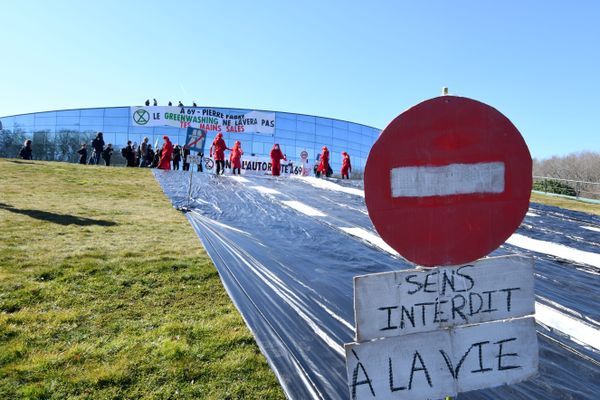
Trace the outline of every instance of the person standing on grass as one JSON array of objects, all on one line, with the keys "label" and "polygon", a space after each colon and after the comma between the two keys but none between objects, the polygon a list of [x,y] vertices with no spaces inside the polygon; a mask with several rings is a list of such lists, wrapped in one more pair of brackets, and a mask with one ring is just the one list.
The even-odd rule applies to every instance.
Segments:
[{"label": "person standing on grass", "polygon": [[160,159],[158,167],[159,169],[170,170],[171,168],[171,163],[173,151],[173,145],[167,135],[163,135],[164,142]]},{"label": "person standing on grass", "polygon": [[232,174],[235,175],[237,169],[237,174],[240,175],[241,173],[241,157],[244,153],[241,147],[241,143],[238,139],[235,143],[230,156],[231,166],[232,170]]},{"label": "person standing on grass", "polygon": [[285,156],[281,151],[278,143],[274,143],[272,150],[270,151],[270,155],[272,167],[271,172],[272,172],[272,176],[280,176],[280,172],[281,166],[280,161],[283,160],[281,159],[286,160]]},{"label": "person standing on grass", "polygon": [[84,143],[80,146],[82,147],[76,152],[80,155],[79,158],[79,163],[85,165],[87,161],[87,145],[88,144]]},{"label": "person standing on grass", "polygon": [[32,141],[28,138],[24,143],[24,144],[20,151],[19,156],[21,159],[28,160],[32,160]]},{"label": "person standing on grass", "polygon": [[139,167],[146,167],[148,148],[149,145],[148,141],[149,141],[148,137],[144,137],[143,141],[142,142],[139,146],[137,150],[139,163]]},{"label": "person standing on grass", "polygon": [[342,166],[341,171],[342,179],[349,179],[349,172],[351,172],[351,165],[350,158],[348,153],[344,151],[344,152],[341,153],[343,157],[342,162]]},{"label": "person standing on grass", "polygon": [[113,144],[109,143],[102,153],[102,158],[104,159],[105,163],[106,166],[110,166],[110,162],[113,151],[112,145]]},{"label": "person standing on grass", "polygon": [[225,167],[224,154],[225,150],[229,150],[226,145],[225,141],[224,141],[222,133],[218,133],[215,138],[210,148],[210,155],[212,158],[214,153],[214,157],[216,165],[216,174],[221,176],[224,172],[224,165]]},{"label": "person standing on grass", "polygon": [[121,150],[123,156],[126,160],[126,166],[129,167],[135,167],[135,151],[130,140],[127,141],[127,146],[122,149]]},{"label": "person standing on grass", "polygon": [[90,164],[94,164],[95,165],[99,164],[101,155],[104,149],[105,141],[104,143],[103,137],[103,133],[101,132],[97,132],[97,136],[93,139],[92,144],[93,151],[92,156],[90,160]]},{"label": "person standing on grass", "polygon": [[329,170],[330,169],[329,162],[329,151],[327,147],[323,145],[322,150],[322,152],[320,158],[320,163],[317,169],[317,173],[318,172],[324,176],[328,176]]},{"label": "person standing on grass", "polygon": [[154,151],[151,144],[148,144],[147,147],[147,152],[145,157],[144,166],[145,167],[149,167],[151,166],[154,159],[155,152]]},{"label": "person standing on grass", "polygon": [[181,160],[181,153],[182,149],[180,145],[178,144],[176,144],[173,150],[173,170],[179,170],[179,164]]}]

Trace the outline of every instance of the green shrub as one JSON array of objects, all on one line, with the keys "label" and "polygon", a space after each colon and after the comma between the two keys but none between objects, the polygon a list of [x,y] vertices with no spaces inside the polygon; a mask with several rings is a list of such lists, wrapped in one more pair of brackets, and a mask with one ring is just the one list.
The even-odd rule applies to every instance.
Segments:
[{"label": "green shrub", "polygon": [[534,190],[571,196],[577,196],[577,193],[575,189],[567,184],[556,180],[547,179],[543,180],[534,182],[533,187]]}]

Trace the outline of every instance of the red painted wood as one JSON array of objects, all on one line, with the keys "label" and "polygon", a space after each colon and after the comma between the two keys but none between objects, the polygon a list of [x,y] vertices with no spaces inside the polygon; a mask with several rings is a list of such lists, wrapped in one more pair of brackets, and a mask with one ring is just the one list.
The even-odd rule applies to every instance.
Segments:
[{"label": "red painted wood", "polygon": [[[516,127],[502,114],[492,107],[471,99],[452,96],[442,96],[425,101],[400,114],[383,131],[369,153],[365,169],[365,198],[370,218],[383,240],[411,262],[428,267],[469,263],[489,254],[504,242],[519,226],[528,209],[532,183],[532,160],[525,142]],[[505,185],[503,193],[482,193],[419,197],[392,197],[390,174],[393,168],[411,166],[442,166],[459,163],[468,164],[483,162],[503,162],[505,166]]]}]

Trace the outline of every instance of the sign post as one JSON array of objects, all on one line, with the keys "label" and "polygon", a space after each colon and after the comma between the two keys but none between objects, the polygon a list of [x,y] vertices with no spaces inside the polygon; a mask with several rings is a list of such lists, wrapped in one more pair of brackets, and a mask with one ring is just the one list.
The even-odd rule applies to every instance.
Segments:
[{"label": "sign post", "polygon": [[537,373],[538,355],[534,313],[533,259],[519,256],[508,256],[482,259],[504,242],[519,226],[528,209],[532,183],[532,161],[524,140],[511,122],[494,108],[474,100],[452,96],[444,96],[422,102],[398,116],[383,131],[370,151],[365,169],[365,200],[370,217],[381,238],[408,260],[419,266],[415,269],[354,277],[354,291],[356,332],[355,343],[345,344],[349,392],[352,399],[425,399],[456,395],[461,392],[514,383],[533,377]]},{"label": "sign post", "polygon": [[[190,176],[188,192],[187,207],[189,210],[191,203],[191,195],[192,191],[193,173],[194,168],[190,168]],[[202,158],[198,155],[191,155],[191,154],[187,156],[186,161],[188,164],[192,164],[197,165],[202,162]]]}]

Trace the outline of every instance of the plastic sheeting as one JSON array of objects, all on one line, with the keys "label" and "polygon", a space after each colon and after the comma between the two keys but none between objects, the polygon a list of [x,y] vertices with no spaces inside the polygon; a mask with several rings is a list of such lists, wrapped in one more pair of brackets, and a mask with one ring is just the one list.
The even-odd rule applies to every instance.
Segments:
[{"label": "plastic sheeting", "polygon": [[[358,275],[413,267],[380,242],[366,211],[361,184],[354,182],[308,178],[236,177],[194,173],[191,208],[187,216],[217,268],[226,289],[251,330],[288,397],[295,399],[349,399],[342,344],[353,341],[354,327],[352,277]],[[465,399],[593,399],[600,394],[600,352],[589,332],[598,334],[600,311],[597,306],[600,290],[600,268],[530,249],[523,241],[516,240],[497,249],[492,255],[516,253],[533,255],[536,259],[536,292],[539,312],[544,311],[545,320],[538,323],[540,358],[539,377],[519,384],[465,393],[459,396]],[[517,234],[581,250],[583,255],[597,255],[600,248],[600,220],[590,215],[534,204]],[[187,205],[189,174],[177,171],[156,171],[156,177],[175,206]],[[583,326],[589,334],[571,338],[568,332],[576,332]]]}]

